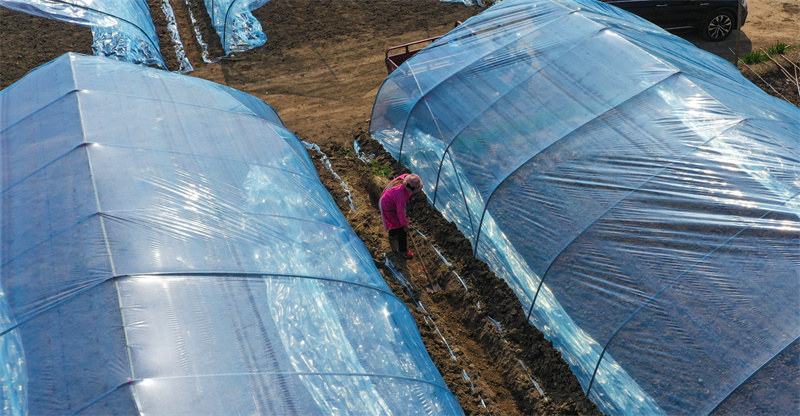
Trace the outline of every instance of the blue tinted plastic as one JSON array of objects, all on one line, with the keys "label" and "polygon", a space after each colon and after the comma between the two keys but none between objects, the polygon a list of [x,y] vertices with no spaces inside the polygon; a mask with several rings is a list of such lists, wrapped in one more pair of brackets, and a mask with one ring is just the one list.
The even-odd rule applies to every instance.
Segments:
[{"label": "blue tinted plastic", "polygon": [[269,0],[204,0],[205,5],[215,29],[221,40],[226,54],[245,51],[264,45],[268,37],[263,33],[261,23],[250,12],[266,4]]},{"label": "blue tinted plastic", "polygon": [[1,333],[2,403],[11,414],[310,414],[462,414],[462,410],[432,363],[406,306],[391,293],[364,244],[359,240],[322,184],[302,143],[284,127],[272,108],[256,98],[211,82],[103,58],[68,54],[34,71],[0,93],[3,189]]},{"label": "blue tinted plastic", "polygon": [[[767,402],[798,403],[798,359],[774,359],[800,336],[800,109],[768,95],[742,77],[736,68],[639,18],[599,2],[562,0],[505,0],[463,24],[409,60],[386,79],[376,99],[369,132],[400,161],[424,178],[427,197],[470,238],[477,254],[511,285],[534,322],[560,349],[592,399],[608,414],[708,414],[714,412],[750,414],[752,409],[788,409]],[[783,371],[770,370],[771,379],[762,375],[767,362],[779,362]]]},{"label": "blue tinted plastic", "polygon": [[158,39],[146,0],[2,0],[2,6],[12,9],[43,17],[90,27],[93,35],[93,50],[95,55],[110,57],[124,61],[147,65],[155,65],[166,68],[158,44]]}]

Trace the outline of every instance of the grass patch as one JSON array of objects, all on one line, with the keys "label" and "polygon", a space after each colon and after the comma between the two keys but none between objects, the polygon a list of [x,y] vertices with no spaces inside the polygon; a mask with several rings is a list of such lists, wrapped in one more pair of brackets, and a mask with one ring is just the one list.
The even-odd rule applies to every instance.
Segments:
[{"label": "grass patch", "polygon": [[746,54],[742,59],[744,63],[749,65],[756,64],[764,62],[768,60],[767,54],[762,51],[755,51]]},{"label": "grass patch", "polygon": [[782,55],[790,48],[789,45],[779,42],[774,45],[770,46],[765,52],[769,55]]},{"label": "grass patch", "polygon": [[742,62],[749,65],[762,63],[768,61],[770,56],[779,55],[783,55],[790,50],[797,49],[797,45],[793,46],[778,41],[777,43],[765,49],[748,53],[741,59]]}]

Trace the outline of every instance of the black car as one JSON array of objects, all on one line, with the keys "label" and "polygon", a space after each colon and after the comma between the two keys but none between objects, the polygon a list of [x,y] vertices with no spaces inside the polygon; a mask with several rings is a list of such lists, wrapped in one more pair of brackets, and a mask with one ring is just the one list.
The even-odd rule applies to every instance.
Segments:
[{"label": "black car", "polygon": [[[677,31],[685,29],[697,29],[705,39],[711,41],[720,41],[728,37],[731,32],[744,24],[748,12],[746,0],[600,0],[605,3],[613,5],[643,18],[669,31]],[[741,17],[737,26],[735,17],[738,13],[739,1],[741,1]]]}]

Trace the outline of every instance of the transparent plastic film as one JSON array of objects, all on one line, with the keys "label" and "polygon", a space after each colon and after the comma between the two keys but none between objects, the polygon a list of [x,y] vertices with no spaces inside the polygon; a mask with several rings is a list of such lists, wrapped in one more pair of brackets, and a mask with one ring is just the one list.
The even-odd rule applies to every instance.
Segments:
[{"label": "transparent plastic film", "polygon": [[248,95],[208,81],[103,58],[68,54],[38,69],[0,93],[4,110],[0,132],[2,147],[2,295],[8,306],[2,313],[2,403],[10,414],[179,414],[459,414],[464,413],[430,359],[409,310],[390,290],[368,252],[320,181],[306,148],[266,103]]},{"label": "transparent plastic film", "polygon": [[267,37],[263,32],[260,22],[250,12],[268,2],[263,0],[203,0],[211,18],[214,27],[221,40],[226,54],[246,51],[265,44]]},{"label": "transparent plastic film", "polygon": [[[370,132],[391,154],[424,179],[430,201],[472,241],[475,253],[514,289],[528,315],[562,353],[592,400],[608,414],[709,414],[722,407],[758,408],[761,398],[778,397],[787,376],[766,380],[761,369],[781,364],[789,375],[799,371],[785,352],[799,336],[797,298],[800,285],[800,144],[800,109],[767,95],[743,78],[733,66],[636,17],[593,1],[506,0],[475,16],[411,58],[386,79],[375,101]],[[787,401],[800,402],[796,390]]]},{"label": "transparent plastic film", "polygon": [[90,27],[94,38],[92,47],[95,55],[109,57],[119,60],[146,65],[153,65],[166,68],[158,44],[158,40],[146,0],[131,0],[122,2],[115,0],[2,0],[2,6],[43,17]]},{"label": "transparent plastic film", "polygon": [[27,366],[24,355],[24,350],[19,332],[14,329],[17,325],[9,306],[6,293],[0,291],[0,323],[3,329],[0,338],[0,360],[3,364],[0,368],[0,401],[4,414],[19,416],[28,414],[27,401]]}]

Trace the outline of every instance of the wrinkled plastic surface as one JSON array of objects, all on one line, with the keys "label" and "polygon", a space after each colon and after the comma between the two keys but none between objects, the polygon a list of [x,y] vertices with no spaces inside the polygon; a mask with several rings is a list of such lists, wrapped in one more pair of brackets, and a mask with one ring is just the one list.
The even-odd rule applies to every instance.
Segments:
[{"label": "wrinkled plastic surface", "polygon": [[[110,57],[123,61],[147,65],[165,66],[158,44],[158,39],[146,0],[0,0],[0,6],[43,17],[90,27],[93,35],[93,50],[95,55]],[[37,42],[34,38],[30,42]]]},{"label": "wrinkled plastic surface", "polygon": [[170,34],[179,67],[178,72],[182,73],[186,73],[190,72],[194,69],[186,56],[185,48],[178,29],[173,7],[169,0],[163,0],[160,5],[161,6],[161,10],[164,14],[167,22],[167,29]]},{"label": "wrinkled plastic surface", "polygon": [[469,237],[477,254],[510,284],[535,323],[564,355],[592,400],[609,414],[749,414],[752,408],[767,414],[796,414],[800,408],[797,345],[800,323],[800,109],[768,95],[743,78],[734,66],[624,11],[594,1],[506,0],[469,20],[412,58],[387,78],[376,97],[370,131],[397,159],[424,178],[427,197]]},{"label": "wrinkled plastic surface", "polygon": [[484,5],[482,0],[440,0],[443,2],[455,2],[462,3],[466,5],[473,6],[475,5],[483,7]]},{"label": "wrinkled plastic surface", "polygon": [[[2,108],[2,285],[12,316],[4,316],[0,347],[4,366],[28,377],[2,381],[26,395],[29,414],[320,414],[462,414],[460,407],[432,363],[406,306],[391,293],[364,244],[359,240],[321,183],[304,147],[262,100],[211,82],[103,58],[69,54],[35,70],[0,93]],[[23,355],[7,354],[17,344]]]},{"label": "wrinkled plastic surface", "polygon": [[268,37],[263,33],[261,23],[250,12],[266,4],[269,0],[204,0],[205,5],[217,33],[222,41],[223,47],[227,54],[245,51],[264,45]]}]

